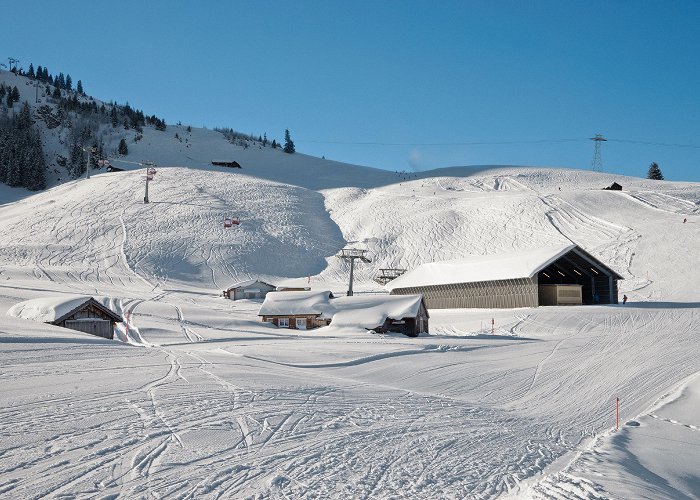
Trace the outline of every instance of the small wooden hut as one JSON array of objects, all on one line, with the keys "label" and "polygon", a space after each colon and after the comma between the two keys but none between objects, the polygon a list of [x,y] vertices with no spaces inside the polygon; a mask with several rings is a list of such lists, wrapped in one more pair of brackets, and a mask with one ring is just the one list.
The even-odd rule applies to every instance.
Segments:
[{"label": "small wooden hut", "polygon": [[235,284],[223,291],[223,297],[234,300],[249,299],[263,299],[271,291],[275,291],[275,286],[257,279],[246,280]]},{"label": "small wooden hut", "polygon": [[240,164],[236,161],[217,160],[213,160],[212,159],[211,164],[215,166],[221,166],[231,168],[242,168]]},{"label": "small wooden hut", "polygon": [[90,296],[86,301],[61,316],[50,323],[58,326],[75,330],[113,340],[115,323],[123,322],[123,318],[98,302]]}]

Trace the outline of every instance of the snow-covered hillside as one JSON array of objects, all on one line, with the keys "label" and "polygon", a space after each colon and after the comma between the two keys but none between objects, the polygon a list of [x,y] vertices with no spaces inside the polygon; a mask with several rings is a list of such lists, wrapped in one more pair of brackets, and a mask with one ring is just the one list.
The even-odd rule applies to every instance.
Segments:
[{"label": "snow-covered hillside", "polygon": [[[107,114],[103,116],[92,112],[82,115],[70,112],[59,111],[58,101],[46,93],[44,83],[6,71],[0,71],[0,83],[9,89],[17,87],[21,100],[8,111],[9,115],[19,112],[20,106],[25,102],[29,105],[35,125],[41,132],[48,167],[47,180],[50,186],[69,181],[71,177],[65,165],[70,156],[74,132],[84,126],[94,129],[86,147],[93,143],[104,144],[104,154],[114,166],[128,170],[138,169],[141,161],[153,161],[160,167],[188,167],[196,169],[227,171],[227,167],[215,167],[211,165],[212,160],[237,161],[249,175],[314,189],[344,185],[351,177],[353,186],[368,187],[394,182],[401,177],[398,173],[390,172],[297,154],[291,155],[284,153],[281,148],[272,149],[269,144],[265,147],[256,141],[240,141],[245,145],[230,143],[221,132],[184,125],[169,124],[166,130],[158,130],[152,126],[144,126],[141,133],[120,123],[113,127]],[[112,105],[90,96],[74,95],[79,102],[111,109]],[[118,144],[123,138],[128,147],[128,155],[118,155]],[[75,94],[64,91],[66,99]],[[92,172],[105,171],[103,167]]]},{"label": "snow-covered hillside", "polygon": [[[652,181],[572,170],[523,167],[457,167],[408,176],[272,150],[236,147],[211,130],[170,126],[166,132],[145,128],[143,140],[129,146],[128,161],[155,160],[158,171],[149,188],[150,204],[143,204],[144,172],[138,168],[65,182],[37,195],[0,185],[0,495],[10,498],[58,497],[294,498],[490,498],[502,495],[541,498],[697,498],[700,494],[697,472],[700,302],[696,284],[700,281],[700,184]],[[334,255],[347,245],[367,249],[372,263],[356,265],[356,291],[381,292],[374,278],[382,267],[412,268],[429,261],[571,243],[580,245],[624,276],[619,289],[631,299],[626,305],[499,310],[430,310],[430,335],[414,338],[371,335],[344,317],[343,327],[294,332],[262,323],[257,315],[260,301],[229,301],[219,296],[223,288],[251,276],[275,283],[292,280],[342,294],[347,285],[348,266]],[[24,299],[61,296],[96,295],[126,319],[115,342],[4,315]],[[242,170],[211,167],[211,159],[237,160]],[[614,433],[614,401],[619,396],[622,428]],[[240,225],[224,229],[224,217],[240,217]],[[603,191],[614,180],[623,185],[623,192]]]}]

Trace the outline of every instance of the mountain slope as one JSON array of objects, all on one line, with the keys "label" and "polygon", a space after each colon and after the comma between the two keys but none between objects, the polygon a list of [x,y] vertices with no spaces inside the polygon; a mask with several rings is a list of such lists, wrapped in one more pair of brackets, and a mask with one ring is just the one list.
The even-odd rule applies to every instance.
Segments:
[{"label": "mountain slope", "polygon": [[[165,133],[147,128],[125,161],[156,160],[158,172],[149,187],[150,204],[143,204],[144,172],[137,164],[123,163],[130,170],[67,182],[37,194],[6,188],[0,190],[0,247],[0,492],[11,497],[74,496],[209,498],[226,497],[387,498],[397,496],[491,498],[508,494],[541,498],[604,498],[611,495],[668,498],[696,491],[694,463],[672,463],[676,425],[685,440],[696,440],[692,413],[680,403],[657,410],[656,400],[673,390],[686,395],[682,387],[700,368],[700,307],[696,284],[700,279],[700,184],[643,180],[575,170],[522,167],[457,167],[408,176],[228,143],[215,131],[169,127]],[[379,291],[372,279],[382,266],[413,267],[432,260],[533,248],[572,240],[624,275],[619,290],[631,299],[626,305],[496,310],[431,310],[430,335],[412,338],[372,335],[361,329],[284,330],[259,321],[259,302],[221,299],[220,289],[250,275],[277,283],[290,278],[339,293],[345,291],[348,269],[334,254],[346,245],[365,247],[373,262],[356,267],[356,291]],[[3,315],[21,300],[60,294],[106,295],[123,318],[116,343]],[[640,440],[664,440],[664,454],[651,458],[639,450]],[[620,397],[622,422],[639,418],[614,438],[614,401]],[[242,171],[210,166],[211,159],[237,160]],[[615,483],[597,475],[606,464],[614,468]],[[241,225],[224,229],[224,217],[239,216]],[[614,179],[624,186],[624,192],[603,191]]]}]

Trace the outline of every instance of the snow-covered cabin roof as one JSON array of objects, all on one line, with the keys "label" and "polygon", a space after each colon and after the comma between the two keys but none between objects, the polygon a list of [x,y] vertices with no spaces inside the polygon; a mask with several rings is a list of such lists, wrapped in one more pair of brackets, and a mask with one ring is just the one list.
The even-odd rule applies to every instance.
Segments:
[{"label": "snow-covered cabin roof", "polygon": [[415,318],[419,313],[423,299],[422,294],[414,295],[371,295],[343,297],[336,298],[331,302],[334,312],[331,325],[342,327],[357,327],[371,329],[382,325],[386,319],[400,320],[404,318]]},{"label": "snow-covered cabin roof", "polygon": [[331,291],[277,291],[268,293],[259,311],[258,315],[275,316],[299,315],[312,314],[325,314],[329,309],[329,300],[332,296]]},{"label": "snow-covered cabin roof", "polygon": [[10,308],[6,314],[10,316],[30,320],[46,323],[52,323],[60,321],[65,317],[70,315],[88,303],[92,301],[96,307],[100,308],[117,322],[121,322],[122,318],[108,308],[96,301],[93,297],[87,296],[68,295],[70,296],[51,297],[47,297],[28,300],[17,304]]},{"label": "snow-covered cabin roof", "polygon": [[287,316],[309,314],[317,314],[324,318],[332,319],[331,326],[350,327],[356,327],[370,329],[380,326],[388,319],[400,320],[404,318],[413,318],[418,316],[423,300],[422,295],[370,295],[333,298],[329,291],[316,292],[300,291],[296,292],[272,292],[268,294],[257,315],[264,316]]},{"label": "snow-covered cabin roof", "polygon": [[248,279],[250,280],[243,281],[235,284],[227,288],[228,291],[240,288],[245,288],[253,285],[257,283],[263,284],[269,286],[273,288],[275,288],[275,286],[271,284],[262,281],[258,279]]},{"label": "snow-covered cabin roof", "polygon": [[564,245],[526,250],[506,254],[486,255],[477,255],[455,260],[427,263],[419,266],[386,284],[385,288],[389,290],[412,287],[461,283],[469,283],[510,279],[529,278],[576,247],[574,244]]}]

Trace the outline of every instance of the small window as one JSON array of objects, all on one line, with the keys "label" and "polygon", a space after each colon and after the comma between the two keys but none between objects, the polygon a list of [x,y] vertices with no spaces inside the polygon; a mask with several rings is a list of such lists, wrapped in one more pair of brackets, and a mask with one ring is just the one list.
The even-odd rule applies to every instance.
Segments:
[{"label": "small window", "polygon": [[278,326],[280,327],[284,327],[288,328],[289,326],[289,319],[287,318],[279,318],[278,321]]},{"label": "small window", "polygon": [[307,325],[306,320],[306,318],[296,318],[296,328],[298,329],[305,330]]}]

